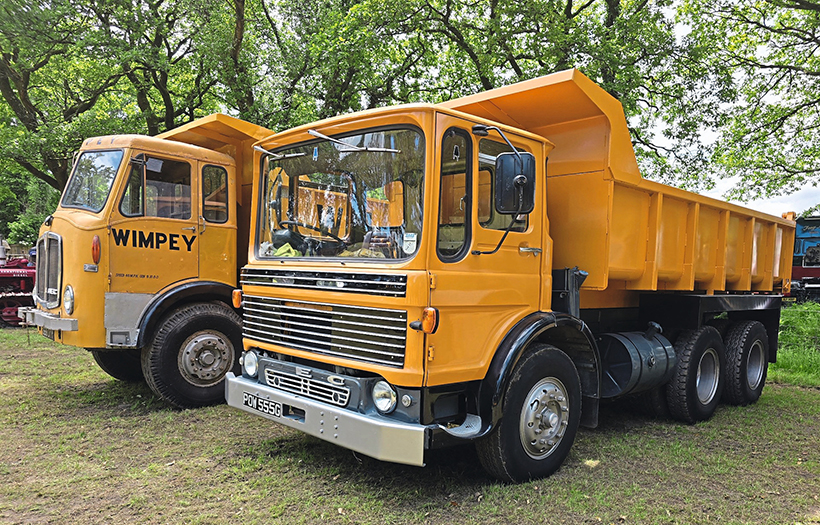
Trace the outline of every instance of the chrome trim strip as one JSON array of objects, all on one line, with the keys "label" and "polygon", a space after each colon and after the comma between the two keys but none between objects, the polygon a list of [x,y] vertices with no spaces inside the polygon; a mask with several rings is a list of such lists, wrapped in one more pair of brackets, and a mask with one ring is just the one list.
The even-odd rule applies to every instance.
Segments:
[{"label": "chrome trim strip", "polygon": [[[302,330],[284,327],[279,324],[274,323],[267,325],[261,323],[247,322],[245,323],[259,326],[263,328],[272,326],[282,330],[286,330],[290,333],[295,333],[307,335],[315,335],[315,331]],[[353,343],[373,344],[374,342],[363,339],[342,336],[339,335],[328,336],[334,340],[334,341],[339,340],[347,341]],[[404,344],[398,344],[380,343],[380,346],[384,346],[392,348],[404,349]],[[252,327],[251,330],[255,330]],[[336,332],[335,328],[333,331]]]},{"label": "chrome trim strip", "polygon": [[[363,323],[356,323],[351,321],[337,320],[333,320],[335,324],[348,324],[356,326],[361,326],[381,329],[401,331],[404,334],[406,331],[404,326],[398,327],[393,327],[385,325],[378,325]],[[327,323],[327,319],[309,317],[291,314],[285,314],[289,317],[313,320]],[[256,319],[262,321],[271,321],[276,322],[276,319],[255,315],[249,314],[245,317],[252,319]],[[356,333],[370,333],[365,331],[342,328],[335,328],[336,331],[340,331]],[[400,340],[404,340],[404,335],[382,334],[383,337],[391,338]],[[253,312],[258,312],[263,314],[276,315],[282,315],[277,313],[254,309],[247,309]],[[305,326],[315,326],[307,323],[301,323],[297,321],[287,321],[291,324]]]},{"label": "chrome trim strip", "polygon": [[[281,339],[268,338],[263,335],[254,337],[249,337],[257,340],[285,346],[290,346],[300,348],[295,344],[286,342],[285,340],[294,340],[309,343],[316,341],[312,339],[307,339],[295,336],[284,335],[280,335]],[[315,347],[301,346],[302,349],[317,353],[367,361],[377,361],[377,359],[347,353],[335,352],[331,349],[324,348],[320,349]],[[333,347],[342,348],[355,351],[362,353],[367,353],[396,358],[403,357],[403,354],[386,352],[370,349],[338,344],[334,344]],[[400,366],[403,364],[393,361],[378,361],[384,364],[388,364],[394,366]],[[255,329],[248,329],[251,331],[265,333],[265,332]]]},{"label": "chrome trim strip", "polygon": [[[358,314],[341,310],[345,305],[331,305],[339,308],[338,310],[322,311],[326,313],[343,313],[348,317],[354,317],[364,319],[391,321],[396,322],[400,319],[396,317],[387,317]],[[313,309],[263,303],[247,300],[248,298],[255,299],[261,299],[258,297],[245,295],[244,297],[246,308],[248,304],[255,306],[275,306],[283,310],[313,313],[318,311]],[[311,304],[323,305],[325,303],[308,303]],[[281,299],[273,299],[271,300],[282,301]],[[259,310],[255,310],[264,313],[266,311]],[[314,317],[313,319],[323,319]],[[353,308],[360,308],[358,307],[350,307]],[[291,315],[298,315],[296,314],[288,314]]]},{"label": "chrome trim strip", "polygon": [[[310,301],[291,299],[285,299],[277,297],[270,297],[256,296],[243,294],[243,298],[260,299],[270,301],[278,301],[310,305],[323,306],[329,306],[335,308],[343,308],[359,310],[366,310],[378,312],[401,312],[402,314],[406,314],[406,312],[398,310],[388,310],[383,308],[373,307],[348,305],[341,303],[333,303]],[[309,308],[301,308],[313,312],[318,311]]]},{"label": "chrome trim strip", "polygon": [[407,276],[399,274],[376,274],[341,272],[262,269],[243,268],[240,277],[240,284],[249,285],[305,289],[317,289],[340,292],[355,293],[401,297],[406,296]]},{"label": "chrome trim strip", "polygon": [[[228,405],[301,431],[318,438],[383,461],[419,466],[424,466],[424,456],[427,428],[419,424],[405,423],[378,415],[367,415],[307,399],[301,396],[274,389],[243,377],[237,377],[228,372],[225,382],[225,397]],[[243,393],[255,395],[282,404],[288,411],[281,417],[270,416],[243,405]],[[301,415],[291,414],[290,407],[303,411]]]}]

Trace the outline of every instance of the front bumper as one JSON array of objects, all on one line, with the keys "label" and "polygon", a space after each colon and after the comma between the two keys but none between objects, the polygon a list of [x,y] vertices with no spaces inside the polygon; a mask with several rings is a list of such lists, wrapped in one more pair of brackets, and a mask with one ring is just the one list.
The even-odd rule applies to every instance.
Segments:
[{"label": "front bumper", "polygon": [[[428,439],[428,428],[422,425],[396,421],[377,415],[368,415],[327,405],[293,394],[274,389],[243,377],[237,377],[228,372],[225,383],[225,393],[227,404],[255,415],[265,417],[283,425],[296,429],[318,438],[380,460],[417,466],[424,466],[424,453]],[[245,393],[282,404],[282,418],[246,406],[243,402]]]},{"label": "front bumper", "polygon": [[58,315],[45,312],[34,307],[27,307],[18,309],[18,314],[24,321],[26,325],[35,326],[42,328],[51,330],[70,331],[78,331],[78,320],[71,318],[62,318]]}]

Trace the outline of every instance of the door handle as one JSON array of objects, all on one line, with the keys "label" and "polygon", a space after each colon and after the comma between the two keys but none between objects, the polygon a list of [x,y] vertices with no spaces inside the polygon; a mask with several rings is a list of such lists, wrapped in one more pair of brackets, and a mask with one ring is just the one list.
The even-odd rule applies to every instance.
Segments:
[{"label": "door handle", "polygon": [[202,234],[206,229],[206,225],[205,218],[201,215],[200,214],[199,219],[200,223],[202,228],[199,233]]},{"label": "door handle", "polygon": [[198,226],[192,226],[188,227],[185,227],[181,228],[183,232],[184,231],[192,231],[192,232],[196,231],[197,227]]},{"label": "door handle", "polygon": [[519,252],[523,254],[530,253],[531,253],[536,256],[541,254],[542,250],[541,248],[523,246],[519,246]]}]

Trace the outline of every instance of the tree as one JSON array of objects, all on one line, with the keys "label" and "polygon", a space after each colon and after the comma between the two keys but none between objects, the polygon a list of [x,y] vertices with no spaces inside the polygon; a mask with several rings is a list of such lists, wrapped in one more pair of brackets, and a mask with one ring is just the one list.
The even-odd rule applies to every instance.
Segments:
[{"label": "tree", "polygon": [[69,173],[72,154],[90,127],[103,127],[115,118],[110,114],[103,126],[94,126],[91,122],[100,122],[89,112],[99,107],[109,90],[118,83],[122,73],[105,55],[90,57],[85,50],[84,35],[92,22],[85,9],[69,0],[51,0],[35,5],[17,0],[10,0],[0,5],[0,94],[5,102],[0,111],[0,155],[11,158],[32,175],[58,189],[64,187]]},{"label": "tree", "polygon": [[817,138],[820,127],[820,57],[817,52],[820,42],[820,2],[813,0],[710,1],[690,0],[683,8],[684,20],[692,26],[691,39],[714,45],[714,52],[709,58],[708,64],[725,64],[731,71],[737,99],[722,107],[724,118],[718,122],[718,133],[712,161],[720,176],[740,178],[731,196],[743,199],[787,194],[808,184],[816,185],[820,179],[820,143]]}]

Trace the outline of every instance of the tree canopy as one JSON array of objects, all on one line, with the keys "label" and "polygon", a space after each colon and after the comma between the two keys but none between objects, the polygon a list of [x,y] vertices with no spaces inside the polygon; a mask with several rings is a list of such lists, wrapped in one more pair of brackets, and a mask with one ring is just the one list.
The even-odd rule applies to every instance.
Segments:
[{"label": "tree canopy", "polygon": [[119,133],[158,133],[218,110],[277,130],[345,112],[403,102],[446,100],[573,67],[597,81],[624,105],[643,175],[691,189],[710,188],[718,178],[739,177],[732,196],[742,199],[783,194],[820,181],[820,144],[815,138],[820,121],[819,2],[815,0],[307,0],[187,0],[43,0],[37,3],[7,0],[0,5],[0,171],[0,199],[8,199],[8,177],[25,173],[59,190],[65,187],[74,154],[85,137]]}]

